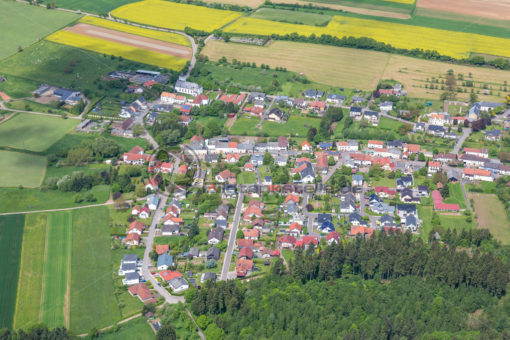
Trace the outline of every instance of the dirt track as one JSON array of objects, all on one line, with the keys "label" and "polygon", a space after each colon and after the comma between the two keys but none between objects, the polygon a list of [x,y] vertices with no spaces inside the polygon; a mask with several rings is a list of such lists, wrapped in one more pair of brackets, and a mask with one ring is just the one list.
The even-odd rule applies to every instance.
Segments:
[{"label": "dirt track", "polygon": [[191,48],[158,40],[140,36],[109,29],[81,23],[74,26],[65,28],[65,30],[72,32],[117,43],[164,54],[176,56],[181,58],[190,59],[192,54]]},{"label": "dirt track", "polygon": [[510,0],[418,0],[416,7],[462,14],[488,18],[492,19],[507,20],[510,18]]}]

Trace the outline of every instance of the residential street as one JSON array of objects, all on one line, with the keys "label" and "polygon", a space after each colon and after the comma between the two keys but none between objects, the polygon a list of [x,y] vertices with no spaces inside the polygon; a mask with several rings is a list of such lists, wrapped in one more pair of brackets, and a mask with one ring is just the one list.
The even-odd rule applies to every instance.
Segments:
[{"label": "residential street", "polygon": [[239,194],[235,210],[232,224],[229,237],[228,244],[220,277],[220,280],[227,280],[229,277],[229,271],[233,250],[235,246],[236,240],[236,235],[239,225],[241,212],[243,204],[244,196],[244,192],[241,191]]},{"label": "residential street", "polygon": [[463,132],[462,136],[458,139],[452,152],[453,153],[457,155],[459,155],[461,148],[464,142],[469,136],[471,134],[472,130],[471,128],[463,128]]},{"label": "residential street", "polygon": [[160,286],[156,280],[152,275],[149,269],[151,264],[151,260],[149,255],[152,249],[154,238],[156,233],[156,229],[161,219],[164,215],[164,209],[169,195],[163,194],[165,195],[159,194],[160,201],[157,209],[154,213],[150,227],[148,236],[145,240],[146,249],[145,249],[142,268],[142,274],[146,280],[150,281],[156,291],[163,297],[164,297],[166,302],[170,304],[175,304],[179,302],[184,302],[184,297],[180,296],[174,296],[169,293],[166,289]]}]

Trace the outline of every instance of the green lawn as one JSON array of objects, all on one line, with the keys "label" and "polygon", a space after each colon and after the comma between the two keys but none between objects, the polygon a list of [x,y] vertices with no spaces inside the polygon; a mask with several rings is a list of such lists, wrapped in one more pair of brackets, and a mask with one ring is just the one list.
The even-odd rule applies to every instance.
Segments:
[{"label": "green lawn", "polygon": [[253,135],[261,131],[256,128],[256,127],[259,122],[260,122],[260,119],[253,117],[243,117],[237,119],[231,128],[229,132],[232,135],[238,135],[249,134]]},{"label": "green lawn", "polygon": [[113,280],[111,270],[111,248],[108,224],[108,210],[105,206],[100,208],[83,209],[73,211],[73,219],[71,261],[70,329],[76,332],[86,332],[93,327],[101,328],[112,324],[120,319],[120,312],[114,295]]},{"label": "green lawn", "polygon": [[332,17],[328,15],[298,11],[293,11],[289,10],[266,8],[261,8],[251,15],[251,17],[262,19],[291,23],[300,24],[322,26],[326,25],[330,21]]},{"label": "green lawn", "polygon": [[30,97],[35,88],[36,90],[41,83],[38,81],[27,79],[23,77],[18,77],[13,75],[9,75],[8,80],[0,83],[0,91],[6,92],[12,98]]},{"label": "green lawn", "polygon": [[237,183],[240,184],[251,184],[256,183],[257,179],[256,178],[256,174],[253,172],[242,172],[237,175]]},{"label": "green lawn", "polygon": [[43,157],[25,153],[5,151],[0,150],[0,167],[3,171],[0,174],[0,186],[7,187],[16,187],[20,185],[27,187],[38,187],[41,183],[46,165],[46,159]]},{"label": "green lawn", "polygon": [[5,58],[17,52],[20,46],[24,48],[32,44],[41,38],[80,18],[80,16],[75,14],[59,11],[49,11],[43,8],[14,2],[15,1],[0,1],[0,25],[2,32],[7,33],[0,35],[0,59]]},{"label": "green lawn", "polygon": [[100,339],[109,340],[126,339],[141,340],[153,339],[155,336],[150,326],[146,321],[145,318],[141,317],[124,324],[120,325],[120,331],[113,333],[105,333],[101,335]]},{"label": "green lawn", "polygon": [[47,105],[35,102],[36,101],[19,99],[17,100],[12,100],[6,104],[7,107],[15,110],[30,111],[47,113],[54,114],[69,114],[69,111],[62,109],[56,107],[55,103]]},{"label": "green lawn", "polygon": [[[91,141],[100,136],[96,134],[84,134],[70,133],[65,135],[59,140],[46,150],[45,150],[44,154],[57,154],[63,151],[69,150],[69,149]],[[123,152],[127,152],[133,147],[138,145],[142,147],[146,147],[146,140],[142,138],[126,138],[108,135],[101,135],[101,136],[112,140],[119,144]]]},{"label": "green lawn", "polygon": [[72,218],[73,212],[69,211],[53,213],[48,215],[47,248],[45,256],[43,285],[44,289],[42,304],[42,322],[46,325],[51,328],[68,324],[69,316],[68,305],[66,309],[66,298],[68,303],[70,288],[69,284],[71,257]]},{"label": "green lawn", "polygon": [[0,146],[33,151],[40,152],[45,150],[55,143],[76,126],[79,122],[78,120],[29,114],[19,114],[0,125]]},{"label": "green lawn", "polygon": [[[463,215],[459,216],[449,215],[443,215],[439,214],[440,221],[443,228],[450,229],[455,229],[459,231],[463,229],[470,229],[476,227],[476,225],[474,222],[470,223],[466,222],[466,217]],[[419,218],[423,223],[420,229],[420,235],[424,240],[428,239],[429,232],[432,230],[432,226],[431,221],[433,212],[433,208],[430,206],[420,206],[419,204],[418,209]]]},{"label": "green lawn", "polygon": [[39,189],[32,189],[26,188],[22,189],[14,188],[0,188],[0,212],[16,212],[40,210],[56,209],[80,206],[107,202],[110,194],[110,188],[106,185],[99,185],[86,192],[81,192],[82,197],[85,197],[88,193],[92,193],[98,200],[94,203],[86,202],[85,200],[81,203],[74,203],[75,192],[61,192],[57,190],[49,190],[43,191]]},{"label": "green lawn", "polygon": [[449,186],[449,190],[450,194],[448,198],[443,201],[446,203],[451,203],[455,204],[455,203],[459,204],[459,205],[461,209],[465,209],[467,208],[466,203],[460,182],[454,184],[450,183]]},{"label": "green lawn", "polygon": [[13,327],[17,329],[19,328],[26,329],[40,322],[41,299],[43,292],[43,269],[45,261],[45,248],[47,236],[47,213],[39,214],[27,214],[25,220],[21,258],[20,273],[18,287],[18,293],[14,323]]},{"label": "green lawn", "polygon": [[15,310],[18,283],[23,232],[25,215],[11,215],[9,216],[0,216],[0,269],[2,273],[2,280],[0,280],[0,328],[11,328],[12,326]]},{"label": "green lawn", "polygon": [[267,121],[264,121],[262,125],[262,131],[269,134],[270,137],[277,137],[283,135],[288,136],[288,135],[300,137],[306,136],[309,129],[311,127],[319,128],[320,119],[316,118],[300,117],[295,116],[291,116],[286,123],[279,123]]},{"label": "green lawn", "polygon": [[65,175],[69,175],[76,171],[80,171],[86,173],[91,173],[98,172],[104,170],[108,170],[111,166],[104,163],[98,164],[91,164],[87,166],[60,166],[62,167],[48,166],[46,169],[44,181],[52,177],[57,177],[61,178]]}]

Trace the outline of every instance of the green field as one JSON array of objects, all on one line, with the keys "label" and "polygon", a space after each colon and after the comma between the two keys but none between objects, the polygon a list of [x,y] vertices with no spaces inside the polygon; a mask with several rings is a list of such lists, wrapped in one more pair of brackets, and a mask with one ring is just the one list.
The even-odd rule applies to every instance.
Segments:
[{"label": "green field", "polygon": [[459,205],[461,209],[465,209],[467,208],[466,203],[460,182],[454,184],[450,183],[449,186],[449,192],[450,194],[448,198],[443,201],[446,203],[451,203],[455,204],[455,203],[459,204]]},{"label": "green field", "polygon": [[25,111],[30,111],[46,113],[55,114],[69,114],[69,111],[58,108],[58,101],[53,102],[47,105],[43,104],[31,100],[17,99],[6,103],[6,106],[11,109]]},{"label": "green field", "polygon": [[333,16],[299,11],[292,11],[279,9],[265,8],[261,8],[251,15],[251,17],[262,19],[284,22],[299,24],[322,26],[326,25],[330,21]]},{"label": "green field", "polygon": [[[21,189],[15,188],[0,188],[0,212],[18,212],[39,210],[56,209],[90,205],[91,203],[85,200],[80,203],[74,203],[75,192],[61,192],[57,190],[49,190],[43,191],[39,189],[33,189],[25,188]],[[91,204],[103,203],[107,201],[110,195],[110,188],[106,185],[94,186],[91,190],[79,193],[84,197],[90,192],[96,197],[97,201]]]},{"label": "green field", "polygon": [[500,241],[504,244],[510,244],[510,224],[506,215],[503,204],[498,199],[495,195],[479,194],[470,194],[470,198],[472,198],[474,202],[474,208],[478,221],[479,227],[489,229],[494,238]]},{"label": "green field", "polygon": [[10,216],[0,216],[0,269],[2,273],[2,280],[0,280],[0,328],[11,328],[12,326],[15,310],[19,272],[24,223],[25,215],[12,215]]},{"label": "green field", "polygon": [[80,16],[75,14],[59,11],[49,11],[45,9],[34,6],[30,6],[12,1],[0,1],[0,26],[3,32],[8,32],[8,34],[1,34],[0,37],[0,60],[14,53],[18,52],[18,46],[24,48],[35,42],[39,39],[80,18]]},{"label": "green field", "polygon": [[[448,229],[454,229],[458,231],[465,229],[470,229],[476,227],[476,223],[472,222],[466,222],[466,217],[462,215],[461,216],[449,215],[445,215],[439,214],[440,221],[443,228]],[[424,240],[428,238],[428,235],[433,226],[431,222],[433,212],[433,208],[430,206],[418,206],[419,219],[424,222],[420,228],[420,235]]]},{"label": "green field", "polygon": [[45,250],[50,250],[46,248],[47,230],[47,213],[40,214],[30,214],[26,215],[23,236],[23,240],[21,256],[20,274],[19,276],[15,318],[13,327],[26,329],[40,322],[41,310],[41,299],[43,295],[43,269],[45,262]]},{"label": "green field", "polygon": [[237,184],[252,184],[256,182],[257,181],[256,174],[253,172],[242,172],[237,175]]},{"label": "green field", "polygon": [[48,215],[48,222],[47,241],[44,266],[44,273],[43,284],[44,290],[41,309],[42,309],[42,322],[50,328],[64,325],[69,326],[69,296],[70,290],[69,283],[71,256],[72,217],[73,211],[53,213]]},{"label": "green field", "polygon": [[27,187],[38,187],[41,183],[46,165],[46,160],[44,157],[25,153],[5,151],[0,150],[0,169],[4,170],[0,174],[0,186],[7,187],[16,187],[20,185]]},{"label": "green field", "polygon": [[77,210],[73,212],[72,248],[71,263],[70,329],[77,332],[86,332],[93,327],[101,328],[112,324],[120,319],[120,313],[114,293],[111,269],[111,250],[108,220],[108,209],[104,207]]},{"label": "green field", "polygon": [[30,114],[18,114],[1,125],[0,126],[0,146],[39,152],[44,151],[56,142],[77,125],[80,121],[72,119],[64,119],[57,117],[53,117]]},{"label": "green field", "polygon": [[106,14],[112,10],[125,4],[138,1],[136,0],[97,0],[91,1],[69,0],[57,0],[56,2],[57,6],[63,8],[67,8],[75,10],[80,10],[84,12],[99,14]]},{"label": "green field", "polygon": [[109,340],[125,339],[140,340],[154,339],[154,333],[149,325],[144,318],[138,318],[127,323],[120,325],[120,331],[113,333],[106,333],[101,335],[100,339]]},{"label": "green field", "polygon": [[229,132],[232,135],[255,134],[261,130],[258,130],[256,126],[260,121],[260,119],[254,118],[248,118],[242,117],[244,118],[238,118],[235,122],[231,128]]}]

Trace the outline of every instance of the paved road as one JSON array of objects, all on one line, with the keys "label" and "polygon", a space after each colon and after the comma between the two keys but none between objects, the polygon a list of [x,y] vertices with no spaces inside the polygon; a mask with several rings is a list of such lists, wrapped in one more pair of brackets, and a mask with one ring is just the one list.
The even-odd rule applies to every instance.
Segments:
[{"label": "paved road", "polygon": [[142,268],[142,272],[145,279],[150,281],[156,291],[164,298],[167,303],[172,304],[176,304],[180,302],[184,302],[184,297],[180,296],[174,296],[169,293],[165,288],[161,287],[151,273],[149,269],[151,262],[152,262],[149,255],[152,250],[153,243],[156,232],[156,229],[161,219],[164,215],[164,209],[169,195],[159,195],[160,201],[157,209],[154,213],[150,227],[148,236],[145,240],[146,248],[144,254]]},{"label": "paved road", "polygon": [[387,118],[401,122],[407,124],[413,124],[412,122],[396,117],[389,115],[385,113],[380,112],[380,115]]},{"label": "paved road", "polygon": [[258,185],[261,186],[262,184],[262,182],[260,172],[258,165],[256,168],[257,180]]},{"label": "paved road", "polygon": [[[52,114],[40,112],[32,111],[17,110],[8,108],[2,103],[4,102],[0,102],[0,109],[5,110],[3,111],[8,111],[16,113],[26,113],[38,115],[47,116],[57,117],[61,117],[61,115],[57,114]],[[81,120],[81,116],[76,116],[68,115],[67,117],[70,119],[74,119]]]},{"label": "paved road", "polygon": [[221,271],[220,280],[227,280],[233,251],[235,245],[236,239],[236,235],[239,225],[241,212],[243,204],[244,196],[244,192],[240,192],[238,198],[234,214],[234,216],[229,238],[226,254],[225,254],[223,266]]},{"label": "paved road", "polygon": [[324,184],[326,184],[337,169],[341,167],[341,165],[345,163],[345,162],[349,156],[349,152],[342,152],[340,155],[338,160],[336,164],[332,167],[331,166],[327,174],[323,177],[322,182]]},{"label": "paved road", "polygon": [[469,136],[471,134],[472,130],[471,128],[463,128],[463,133],[462,135],[457,141],[452,152],[453,153],[458,155],[460,152],[460,150],[464,142]]}]

